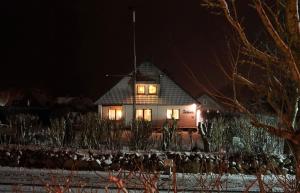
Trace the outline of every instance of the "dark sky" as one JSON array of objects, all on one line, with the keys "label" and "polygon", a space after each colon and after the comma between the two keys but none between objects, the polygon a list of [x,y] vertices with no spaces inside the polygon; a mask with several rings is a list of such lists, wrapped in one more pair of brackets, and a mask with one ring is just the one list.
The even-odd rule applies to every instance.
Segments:
[{"label": "dark sky", "polygon": [[132,70],[133,58],[132,24],[131,13],[128,7],[135,6],[136,13],[137,63],[149,60],[162,69],[166,69],[170,76],[194,95],[200,94],[201,90],[190,76],[185,65],[189,66],[203,84],[207,78],[215,85],[219,86],[223,84],[222,73],[216,66],[215,58],[216,54],[222,60],[227,57],[224,41],[226,34],[222,17],[211,14],[200,5],[201,0],[191,0],[187,1],[179,0],[112,0],[108,1],[98,0],[11,0],[0,2],[1,30],[0,34],[1,48],[0,66],[1,64],[0,89],[15,88],[37,88],[44,89],[55,95],[76,95],[89,96],[96,98],[105,92],[119,80],[115,78],[105,78],[105,74],[127,74]]}]

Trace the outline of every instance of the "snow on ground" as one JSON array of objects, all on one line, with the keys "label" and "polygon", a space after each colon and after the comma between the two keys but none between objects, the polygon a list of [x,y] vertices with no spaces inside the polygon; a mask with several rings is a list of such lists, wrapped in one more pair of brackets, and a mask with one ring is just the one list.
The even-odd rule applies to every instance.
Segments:
[{"label": "snow on ground", "polygon": [[[58,185],[61,187],[77,188],[77,192],[80,188],[100,190],[98,192],[104,192],[104,188],[107,187],[115,190],[117,184],[109,181],[109,176],[116,176],[124,182],[124,186],[128,189],[135,190],[138,192],[143,192],[142,190],[145,182],[154,182],[153,174],[141,173],[142,172],[118,171],[111,172],[81,171],[55,170],[21,168],[13,167],[0,167],[0,192],[16,192],[16,188],[23,189],[25,190],[22,192],[33,192],[31,187],[36,187],[38,189],[42,189],[50,185]],[[176,181],[178,192],[200,191],[201,190],[207,192],[210,190],[222,190],[227,192],[232,191],[242,192],[242,191],[246,190],[259,192],[259,187],[257,177],[253,175],[232,175],[226,174],[222,175],[210,173],[206,174],[188,174],[178,173],[176,176]],[[267,190],[274,192],[288,192],[284,188],[288,183],[292,183],[294,180],[294,176],[288,175],[284,176],[266,175],[262,177]],[[174,179],[172,175],[159,174],[159,179],[157,185],[160,192],[168,191],[173,189],[173,185]]]}]

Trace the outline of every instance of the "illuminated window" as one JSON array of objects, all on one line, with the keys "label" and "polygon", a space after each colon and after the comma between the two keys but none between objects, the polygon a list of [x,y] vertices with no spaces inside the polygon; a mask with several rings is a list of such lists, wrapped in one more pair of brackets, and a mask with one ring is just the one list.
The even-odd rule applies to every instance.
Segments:
[{"label": "illuminated window", "polygon": [[139,85],[137,87],[137,94],[145,94],[145,86]]},{"label": "illuminated window", "polygon": [[148,93],[151,94],[157,94],[157,86],[155,85],[149,85],[148,89]]},{"label": "illuminated window", "polygon": [[145,109],[144,112],[144,120],[149,121],[153,120],[152,119],[152,111],[149,109]]},{"label": "illuminated window", "polygon": [[116,110],[109,109],[109,120],[115,120],[115,116]]},{"label": "illuminated window", "polygon": [[118,109],[109,109],[109,120],[118,120],[122,119],[122,110]]},{"label": "illuminated window", "polygon": [[168,109],[167,110],[167,119],[172,119],[172,110]]},{"label": "illuminated window", "polygon": [[150,109],[137,109],[136,112],[136,119],[140,119],[141,121],[141,119],[147,121],[151,121],[152,119],[152,110]]},{"label": "illuminated window", "polygon": [[167,109],[167,119],[179,119],[179,109]]},{"label": "illuminated window", "polygon": [[177,109],[173,109],[173,118],[175,119],[179,119],[179,110]]},{"label": "illuminated window", "polygon": [[143,110],[142,109],[138,109],[137,111],[136,109],[136,119],[143,119]]},{"label": "illuminated window", "polygon": [[122,119],[122,110],[116,110],[116,120],[118,120]]}]

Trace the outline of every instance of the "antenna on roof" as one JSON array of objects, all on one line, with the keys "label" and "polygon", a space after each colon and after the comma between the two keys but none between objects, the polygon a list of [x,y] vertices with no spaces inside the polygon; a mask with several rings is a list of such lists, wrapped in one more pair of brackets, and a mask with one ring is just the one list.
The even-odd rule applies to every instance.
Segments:
[{"label": "antenna on roof", "polygon": [[133,52],[134,56],[133,60],[134,58],[133,65],[134,63],[133,78],[133,108],[132,121],[132,125],[134,121],[136,116],[136,95],[135,97],[136,89],[136,76],[137,72],[136,65],[136,43],[135,26],[136,19],[135,14],[135,9],[133,8],[131,8],[132,12],[132,19],[133,35]]}]

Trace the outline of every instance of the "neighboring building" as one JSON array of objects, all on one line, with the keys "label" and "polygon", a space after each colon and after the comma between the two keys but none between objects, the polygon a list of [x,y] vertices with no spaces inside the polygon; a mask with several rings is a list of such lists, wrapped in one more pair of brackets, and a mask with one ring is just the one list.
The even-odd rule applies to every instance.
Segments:
[{"label": "neighboring building", "polygon": [[208,112],[211,111],[219,112],[224,111],[224,108],[215,100],[211,97],[206,94],[204,94],[197,99],[200,104],[201,102],[201,110],[204,111]]},{"label": "neighboring building", "polygon": [[224,112],[225,109],[215,100],[211,97],[206,94],[202,94],[197,100],[201,105],[199,109],[198,111],[197,109],[197,117],[201,117],[199,118],[199,122],[203,122],[204,121],[210,117],[209,115],[213,116],[219,114],[220,112]]},{"label": "neighboring building", "polygon": [[[153,128],[161,128],[164,122],[168,119],[178,119],[178,128],[183,129],[195,129],[199,120],[197,116],[197,107],[199,106],[199,102],[192,97],[177,84],[173,81],[164,73],[152,64],[147,62],[137,67],[137,79],[135,87],[136,89],[135,97],[136,103],[136,119],[144,119],[152,122]],[[133,116],[133,87],[132,72],[129,75],[124,77],[112,88],[95,102],[98,106],[99,113],[102,119],[107,119],[124,121],[126,125],[130,126]]]}]

